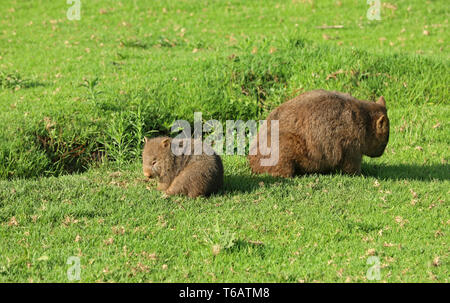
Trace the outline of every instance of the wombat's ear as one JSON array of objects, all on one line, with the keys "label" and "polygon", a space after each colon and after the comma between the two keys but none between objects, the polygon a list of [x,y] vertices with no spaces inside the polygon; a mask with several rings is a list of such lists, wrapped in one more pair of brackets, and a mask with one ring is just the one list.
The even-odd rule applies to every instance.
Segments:
[{"label": "wombat's ear", "polygon": [[150,140],[146,137],[144,137],[145,144],[146,143]]},{"label": "wombat's ear", "polygon": [[166,138],[162,140],[160,144],[160,146],[165,148],[169,146],[170,144],[170,139],[168,138]]},{"label": "wombat's ear", "polygon": [[376,130],[378,133],[382,133],[386,132],[387,128],[387,119],[385,115],[383,115],[379,117],[376,123]]},{"label": "wombat's ear", "polygon": [[383,96],[379,96],[381,97],[376,101],[376,103],[381,105],[385,107],[386,107],[386,102]]}]

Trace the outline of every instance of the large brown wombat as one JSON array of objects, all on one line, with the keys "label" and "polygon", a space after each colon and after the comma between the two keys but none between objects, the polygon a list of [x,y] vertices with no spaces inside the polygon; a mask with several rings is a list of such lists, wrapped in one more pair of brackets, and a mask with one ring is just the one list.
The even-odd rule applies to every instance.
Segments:
[{"label": "large brown wombat", "polygon": [[168,195],[186,195],[190,197],[205,196],[215,193],[223,186],[223,166],[220,156],[216,154],[211,150],[208,155],[204,151],[199,155],[194,155],[194,140],[191,140],[191,149],[189,154],[176,155],[172,152],[171,145],[173,139],[166,137],[159,137],[151,139],[145,138],[145,144],[142,156],[143,158],[143,171],[145,176],[149,178],[158,177],[159,181],[157,189],[163,191]]},{"label": "large brown wombat", "polygon": [[262,139],[261,143],[271,147],[267,142],[271,142],[271,120],[279,120],[279,132],[278,161],[275,165],[263,166],[260,160],[265,158],[258,147],[259,141],[257,136],[252,143],[248,157],[252,171],[256,173],[267,173],[274,176],[290,177],[296,174],[315,173],[325,173],[339,171],[349,174],[360,174],[362,155],[373,157],[378,157],[382,155],[388,142],[389,134],[389,122],[384,98],[380,97],[377,102],[361,101],[347,94],[332,91],[316,90],[300,95],[274,109],[267,118],[267,128],[260,128],[260,132],[267,129],[267,139]]}]

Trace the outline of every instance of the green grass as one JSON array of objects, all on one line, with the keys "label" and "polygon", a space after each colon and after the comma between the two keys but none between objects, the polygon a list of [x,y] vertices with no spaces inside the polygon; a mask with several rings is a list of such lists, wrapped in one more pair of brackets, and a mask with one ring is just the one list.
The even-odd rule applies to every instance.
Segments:
[{"label": "green grass", "polygon": [[[82,264],[81,281],[226,282],[262,282],[367,281],[368,256],[380,257],[382,282],[449,281],[449,203],[449,95],[448,6],[445,1],[382,1],[381,21],[366,20],[367,1],[186,1],[135,2],[82,1],[81,21],[67,21],[65,1],[13,1],[0,3],[0,216],[0,281],[67,282],[68,257],[79,256]],[[225,155],[225,191],[211,198],[190,199],[179,197],[164,199],[141,175],[140,152],[144,135],[167,134],[176,119],[193,120],[194,111],[202,111],[204,120],[262,119],[277,105],[302,92],[318,88],[341,90],[370,101],[385,95],[391,122],[391,138],[385,154],[379,159],[363,159],[363,178],[338,175],[315,175],[284,179],[251,175],[245,158]],[[342,29],[320,29],[324,25],[344,25]]]}]

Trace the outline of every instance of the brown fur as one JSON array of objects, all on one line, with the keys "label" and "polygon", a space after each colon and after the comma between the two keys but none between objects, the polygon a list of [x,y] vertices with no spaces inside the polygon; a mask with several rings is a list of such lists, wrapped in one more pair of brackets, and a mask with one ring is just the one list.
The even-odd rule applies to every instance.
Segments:
[{"label": "brown fur", "polygon": [[[262,156],[257,148],[257,154],[248,156],[251,168],[254,173],[267,173],[274,176],[291,177],[296,174],[317,173],[326,173],[338,171],[349,174],[361,174],[361,167],[362,155],[373,157],[378,157],[382,155],[388,142],[389,134],[389,122],[385,102],[383,96],[376,102],[361,101],[347,94],[322,90],[314,90],[300,95],[274,109],[267,118],[267,142],[270,142],[270,120],[279,120],[279,162],[273,166],[261,166],[260,161]],[[258,135],[252,143],[250,150],[254,152],[258,145]]]},{"label": "brown fur", "polygon": [[167,137],[158,137],[151,139],[145,138],[145,144],[142,155],[143,159],[143,171],[145,176],[149,178],[157,177],[159,182],[157,189],[163,191],[168,195],[186,195],[190,197],[205,196],[215,193],[223,186],[223,166],[220,156],[216,154],[209,155],[203,152],[201,155],[194,155],[194,140],[191,140],[191,155],[181,155],[177,156],[172,153],[171,146],[172,139]]}]

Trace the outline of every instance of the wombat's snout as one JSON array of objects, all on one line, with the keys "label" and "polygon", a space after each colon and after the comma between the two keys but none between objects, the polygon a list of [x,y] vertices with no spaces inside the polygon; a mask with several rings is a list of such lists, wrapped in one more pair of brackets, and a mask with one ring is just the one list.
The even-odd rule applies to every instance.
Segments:
[{"label": "wombat's snout", "polygon": [[387,145],[387,144],[386,140],[385,142],[382,142],[372,151],[370,155],[367,156],[374,157],[381,157],[384,152]]},{"label": "wombat's snout", "polygon": [[152,172],[152,170],[150,169],[145,169],[144,167],[143,172],[144,176],[149,179],[153,177]]}]

